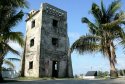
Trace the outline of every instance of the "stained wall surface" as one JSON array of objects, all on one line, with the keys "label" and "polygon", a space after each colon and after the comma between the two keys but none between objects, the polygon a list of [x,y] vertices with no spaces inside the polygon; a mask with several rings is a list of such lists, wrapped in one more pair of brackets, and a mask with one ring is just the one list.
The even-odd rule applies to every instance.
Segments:
[{"label": "stained wall surface", "polygon": [[[40,8],[40,10],[36,11],[32,10],[30,13],[30,14],[26,21],[26,38],[25,63],[25,76],[30,77],[72,77],[73,73],[72,72],[72,65],[70,56],[68,54],[69,46],[69,42],[67,32],[67,12],[64,11],[58,8],[46,3],[43,3]],[[32,45],[31,40],[34,39],[34,44],[35,45],[31,46]],[[35,25],[32,29],[33,24],[35,19]]]}]

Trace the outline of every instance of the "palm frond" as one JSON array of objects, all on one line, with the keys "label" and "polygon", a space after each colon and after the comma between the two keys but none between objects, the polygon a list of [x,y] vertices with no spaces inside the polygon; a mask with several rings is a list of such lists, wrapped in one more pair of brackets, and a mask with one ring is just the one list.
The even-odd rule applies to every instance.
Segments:
[{"label": "palm frond", "polygon": [[11,6],[17,8],[19,7],[24,8],[24,7],[28,8],[28,2],[25,0],[3,0],[5,1],[1,0],[0,1],[0,5],[6,7],[7,6]]},{"label": "palm frond", "polygon": [[86,23],[88,26],[89,27],[89,31],[93,34],[95,34],[97,32],[97,28],[98,28],[95,24],[90,21],[85,17],[82,18],[82,23]]},{"label": "palm frond", "polygon": [[125,25],[125,21],[122,21],[121,24]]},{"label": "palm frond", "polygon": [[103,21],[101,20],[102,14],[102,12],[99,6],[95,3],[92,4],[91,12],[92,10],[92,14],[97,21],[99,22]]},{"label": "palm frond", "polygon": [[6,17],[6,21],[4,21],[4,23],[3,27],[0,27],[5,29],[2,31],[6,32],[10,32],[15,25],[16,25],[21,21],[24,14],[22,11],[21,11],[17,13],[14,13],[17,11],[14,10],[10,15],[7,19]]},{"label": "palm frond", "polygon": [[125,49],[125,33],[123,32],[122,32],[118,35],[120,35],[121,41],[119,44],[123,45]]},{"label": "palm frond", "polygon": [[5,39],[8,40],[6,39],[16,42],[22,47],[24,46],[23,34],[20,32],[10,32],[6,34],[5,33],[4,39]]},{"label": "palm frond", "polygon": [[17,62],[21,61],[21,59],[15,58],[6,58],[7,60],[12,61],[17,61]]},{"label": "palm frond", "polygon": [[125,37],[125,33],[122,27],[118,25],[114,27],[114,29],[113,27],[111,31],[112,31],[114,32],[110,32],[117,38],[119,38],[124,39]]},{"label": "palm frond", "polygon": [[8,18],[8,14],[11,12],[11,8],[9,9],[10,8],[6,9],[2,8],[1,10],[0,8],[0,20],[1,18],[0,23],[0,31],[2,34],[5,27],[5,23],[6,24]]},{"label": "palm frond", "polygon": [[118,19],[113,21],[109,23],[109,22],[101,25],[105,28],[112,28],[117,25],[122,23],[125,19],[125,14],[124,14],[122,15],[118,18]]},{"label": "palm frond", "polygon": [[10,0],[14,3],[13,4],[15,3],[15,7],[18,7],[19,6],[23,8],[25,7],[28,8],[29,6],[28,2],[26,1],[28,0],[14,0],[16,1]]},{"label": "palm frond", "polygon": [[103,0],[101,0],[101,8],[103,16],[106,16],[106,8],[104,7]]},{"label": "palm frond", "polygon": [[109,17],[113,17],[113,16],[117,11],[118,10],[121,8],[121,1],[119,0],[114,0],[109,6],[107,10],[107,14]]},{"label": "palm frond", "polygon": [[89,35],[85,35],[87,36],[83,36],[81,37],[72,44],[71,48],[71,52],[73,52],[73,50],[77,50],[80,54],[82,54],[86,52],[91,52],[100,50],[99,49],[99,44],[98,43],[100,39],[100,37]]},{"label": "palm frond", "polygon": [[108,58],[108,50],[109,46],[106,38],[108,37],[103,37],[102,39],[101,37],[100,46],[100,50],[99,51],[104,55],[102,56],[107,56]]},{"label": "palm frond", "polygon": [[4,44],[4,48],[5,46],[8,52],[9,51],[13,53],[14,54],[20,55],[18,51],[13,49],[14,48],[12,48],[6,43],[2,43]]},{"label": "palm frond", "polygon": [[5,59],[3,61],[4,65],[5,64],[11,67],[11,68],[15,68],[14,64],[10,61]]}]

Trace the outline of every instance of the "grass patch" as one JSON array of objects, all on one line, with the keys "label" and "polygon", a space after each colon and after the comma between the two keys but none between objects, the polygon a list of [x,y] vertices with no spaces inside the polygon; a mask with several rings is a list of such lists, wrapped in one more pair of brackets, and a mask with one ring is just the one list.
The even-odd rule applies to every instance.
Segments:
[{"label": "grass patch", "polygon": [[20,77],[16,79],[19,81],[27,80],[31,81],[29,80],[82,80],[78,78],[58,78],[50,77],[52,78],[46,77],[41,78],[31,77]]},{"label": "grass patch", "polygon": [[16,79],[19,80],[50,80],[50,78],[44,77],[46,78],[42,78],[30,77],[20,77]]}]

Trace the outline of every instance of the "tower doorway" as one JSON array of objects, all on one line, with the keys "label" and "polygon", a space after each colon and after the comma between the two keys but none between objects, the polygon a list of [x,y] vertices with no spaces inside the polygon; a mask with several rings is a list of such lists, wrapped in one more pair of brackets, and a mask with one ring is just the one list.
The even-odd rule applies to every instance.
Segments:
[{"label": "tower doorway", "polygon": [[58,61],[53,61],[52,68],[52,77],[58,77]]}]

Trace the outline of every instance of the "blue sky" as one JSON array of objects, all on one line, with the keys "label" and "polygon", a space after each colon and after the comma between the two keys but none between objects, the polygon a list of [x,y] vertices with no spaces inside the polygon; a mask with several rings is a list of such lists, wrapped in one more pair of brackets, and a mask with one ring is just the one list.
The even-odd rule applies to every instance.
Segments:
[{"label": "blue sky", "polygon": [[[82,35],[86,35],[84,34],[88,33],[88,28],[86,24],[82,24],[81,22],[81,18],[83,17],[87,17],[88,18],[92,21],[94,21],[92,15],[91,17],[90,11],[89,13],[92,3],[94,2],[98,4],[100,4],[101,0],[28,0],[29,2],[29,9],[26,9],[24,10],[26,13],[33,9],[38,10],[40,7],[41,3],[47,2],[48,3],[66,11],[67,11],[68,15],[68,20],[67,18],[68,26],[68,34],[70,42],[70,45],[77,39]],[[80,56],[77,52],[73,52],[75,53],[72,53],[72,60],[73,70],[74,74],[78,74],[83,73],[84,75],[87,71],[92,70],[101,70],[106,71],[104,70],[109,70],[109,63],[107,58],[102,56],[100,53],[92,53],[81,55]],[[124,50],[120,48],[122,47],[117,47],[117,56],[118,64],[115,66],[119,69],[123,69],[125,66],[125,57],[123,52]],[[25,36],[25,22],[26,16],[24,16],[23,20],[18,24],[14,30],[16,31],[20,31],[24,33]],[[14,48],[21,51],[21,48],[16,44],[11,42],[10,45],[13,46],[14,46]],[[114,0],[103,0],[103,1],[105,5],[106,6]],[[125,1],[123,0],[122,1],[122,9],[125,8]],[[12,55],[13,54],[8,54],[8,56]],[[119,48],[121,49],[118,49]]]}]

